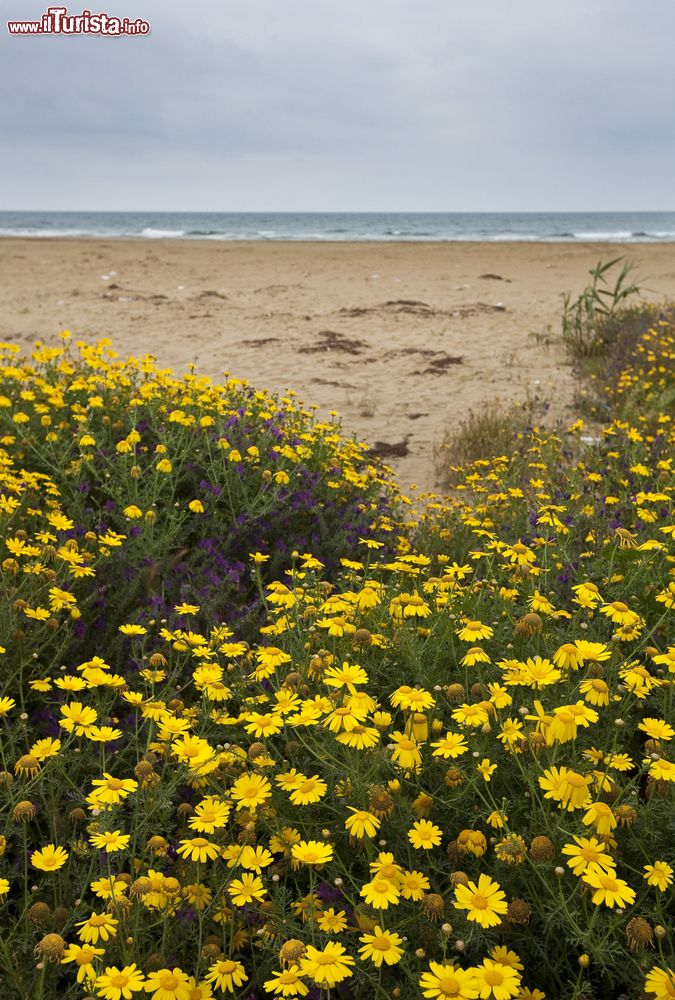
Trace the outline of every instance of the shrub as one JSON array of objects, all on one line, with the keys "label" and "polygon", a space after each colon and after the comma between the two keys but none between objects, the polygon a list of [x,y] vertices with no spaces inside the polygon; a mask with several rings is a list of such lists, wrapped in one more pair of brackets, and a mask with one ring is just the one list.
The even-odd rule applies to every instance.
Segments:
[{"label": "shrub", "polygon": [[[119,360],[106,341],[70,352],[67,337],[64,348],[37,347],[31,359],[13,360],[2,367],[4,394],[0,400],[0,427],[15,464],[30,469],[33,476],[48,476],[55,509],[61,505],[68,510],[67,525],[57,539],[79,553],[82,560],[101,559],[88,593],[89,619],[74,626],[81,653],[110,645],[123,622],[175,617],[173,607],[189,598],[202,606],[197,626],[215,619],[236,619],[245,633],[259,625],[260,602],[248,555],[257,551],[264,562],[263,579],[276,579],[294,551],[310,551],[333,573],[341,555],[363,535],[387,541],[392,536],[397,500],[395,489],[366,455],[364,446],[342,438],[338,424],[319,422],[289,396],[281,401],[234,378],[221,387],[193,373],[182,379],[156,367],[151,358]],[[59,551],[54,556],[57,570],[63,559]]]},{"label": "shrub", "polygon": [[490,459],[499,454],[508,454],[513,447],[517,431],[526,429],[529,420],[528,407],[516,405],[505,407],[497,402],[493,402],[480,412],[471,411],[454,427],[446,429],[441,442],[434,450],[434,463],[437,482],[444,486],[452,485],[463,467],[473,462]]},{"label": "shrub", "polygon": [[[606,262],[601,261],[589,271],[592,280],[575,300],[568,292],[563,295],[563,308],[561,318],[561,338],[564,345],[573,358],[580,360],[604,354],[610,349],[616,336],[615,318],[626,308],[628,299],[640,293],[640,286],[628,281],[634,266],[620,257]],[[622,267],[611,286],[608,281],[609,272],[622,262]]]}]

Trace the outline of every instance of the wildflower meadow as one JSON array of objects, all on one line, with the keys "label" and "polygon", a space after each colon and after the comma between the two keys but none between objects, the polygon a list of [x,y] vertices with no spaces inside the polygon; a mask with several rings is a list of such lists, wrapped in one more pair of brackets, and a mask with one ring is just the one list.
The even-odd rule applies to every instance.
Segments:
[{"label": "wildflower meadow", "polygon": [[448,492],[409,500],[367,450],[289,395],[279,399],[233,378],[218,385],[192,371],[179,378],[147,357],[119,359],[109,343],[37,345],[30,355],[0,344],[0,514],[2,529],[0,631],[0,1000],[208,1000],[219,997],[440,1000],[674,1000],[675,976],[670,923],[673,915],[675,595],[675,321],[666,308],[651,311],[617,364],[611,353],[584,376],[593,393],[578,419],[556,434],[531,427],[514,435],[509,452],[448,469]]}]

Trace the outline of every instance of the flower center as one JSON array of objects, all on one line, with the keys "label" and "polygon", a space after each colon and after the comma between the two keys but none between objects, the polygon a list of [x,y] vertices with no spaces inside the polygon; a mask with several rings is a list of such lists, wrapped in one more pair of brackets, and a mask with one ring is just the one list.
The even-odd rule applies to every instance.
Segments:
[{"label": "flower center", "polygon": [[318,953],[315,957],[315,961],[317,965],[329,965],[333,963],[334,959],[332,955],[323,953]]},{"label": "flower center", "polygon": [[472,899],[472,904],[475,909],[482,910],[488,908],[488,901],[486,897],[481,894],[475,894]]},{"label": "flower center", "polygon": [[572,788],[579,789],[585,786],[586,782],[584,777],[578,774],[573,773],[569,773],[566,777],[567,782]]},{"label": "flower center", "polygon": [[450,997],[455,997],[459,995],[460,985],[459,981],[452,975],[448,975],[439,978],[439,988],[443,995]]}]

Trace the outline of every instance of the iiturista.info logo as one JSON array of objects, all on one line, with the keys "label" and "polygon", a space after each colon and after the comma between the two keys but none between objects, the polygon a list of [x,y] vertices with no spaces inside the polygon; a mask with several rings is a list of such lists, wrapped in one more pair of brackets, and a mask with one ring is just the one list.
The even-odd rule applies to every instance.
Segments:
[{"label": "iiturista.info logo", "polygon": [[106,12],[94,13],[87,9],[78,14],[69,14],[67,7],[49,7],[39,20],[7,21],[8,34],[18,36],[53,35],[74,35],[89,34],[113,37],[135,35],[147,35],[150,31],[150,23],[143,19],[116,16]]}]

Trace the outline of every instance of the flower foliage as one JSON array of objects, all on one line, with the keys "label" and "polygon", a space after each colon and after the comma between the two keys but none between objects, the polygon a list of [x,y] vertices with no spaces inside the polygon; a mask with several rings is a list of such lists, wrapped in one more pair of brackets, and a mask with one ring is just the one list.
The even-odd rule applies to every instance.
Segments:
[{"label": "flower foliage", "polygon": [[[463,468],[451,497],[433,497],[404,531],[380,498],[389,488],[358,445],[343,442],[332,425],[314,425],[290,399],[284,406],[237,383],[215,388],[191,373],[183,380],[158,372],[150,362],[118,362],[100,345],[79,357],[41,347],[32,361],[5,359],[0,509],[3,530],[2,769],[0,776],[0,970],[16,997],[199,1000],[228,995],[302,997],[557,998],[672,997],[675,986],[666,928],[673,901],[673,677],[675,673],[674,420],[666,410],[608,424],[596,443],[584,442],[580,420],[562,438],[533,432],[515,442],[513,454]],[[201,570],[236,555],[242,598],[219,604],[221,583],[206,587]],[[313,496],[322,498],[325,537],[306,512],[288,528],[296,480],[305,488],[311,471]],[[149,606],[137,579],[144,560],[164,566],[160,600]],[[195,552],[206,538],[214,544],[182,573],[166,568],[182,546]],[[668,326],[650,343],[672,375],[672,331]],[[262,609],[257,628],[239,612],[255,591]],[[208,463],[208,486],[191,464]]]}]

